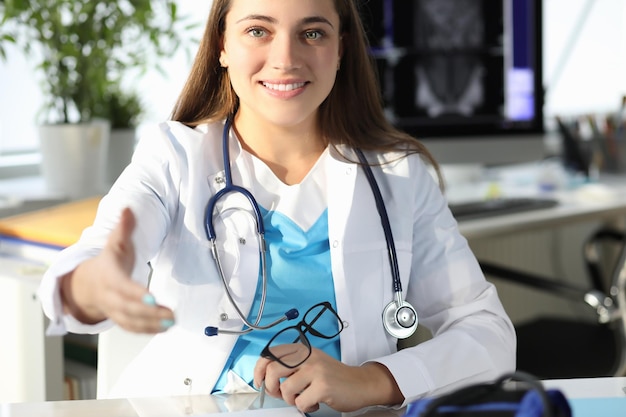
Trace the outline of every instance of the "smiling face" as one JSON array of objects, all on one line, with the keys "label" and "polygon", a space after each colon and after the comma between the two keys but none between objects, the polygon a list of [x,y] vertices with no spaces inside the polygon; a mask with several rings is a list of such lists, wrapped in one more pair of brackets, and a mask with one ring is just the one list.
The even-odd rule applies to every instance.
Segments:
[{"label": "smiling face", "polygon": [[340,24],[333,0],[233,0],[227,16],[223,48],[220,55],[220,64],[227,69],[232,85],[240,101],[238,119],[253,120],[257,123],[268,123],[282,127],[292,127],[313,122],[318,108],[333,88],[340,60]]}]

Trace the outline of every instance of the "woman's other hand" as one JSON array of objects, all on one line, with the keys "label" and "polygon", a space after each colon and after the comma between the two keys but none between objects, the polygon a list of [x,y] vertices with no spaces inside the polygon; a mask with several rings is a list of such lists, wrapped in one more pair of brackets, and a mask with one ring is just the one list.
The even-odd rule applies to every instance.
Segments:
[{"label": "woman's other hand", "polygon": [[107,244],[97,256],[82,263],[74,270],[61,278],[61,296],[65,309],[78,320],[86,324],[93,324],[109,318],[128,331],[143,333],[159,333],[174,325],[174,313],[168,308],[157,305],[154,298],[145,287],[133,281],[131,275],[135,261],[135,255],[132,237],[136,222],[133,213],[127,208],[122,211],[119,222],[108,238]]},{"label": "woman's other hand", "polygon": [[[358,366],[348,366],[336,360],[318,349],[313,348],[311,355],[302,365],[292,369],[285,367],[279,363],[266,358],[260,358],[255,366],[254,375],[255,386],[260,386],[264,380],[267,394],[277,398],[281,398],[287,403],[306,413],[318,410],[320,403],[324,403],[336,411],[348,412],[375,405],[392,405],[401,404],[404,399],[392,375],[383,364],[371,362]],[[284,345],[285,353],[293,354],[293,345]],[[279,350],[273,349],[273,353],[281,355]],[[300,345],[300,349],[306,349],[305,345]]]}]

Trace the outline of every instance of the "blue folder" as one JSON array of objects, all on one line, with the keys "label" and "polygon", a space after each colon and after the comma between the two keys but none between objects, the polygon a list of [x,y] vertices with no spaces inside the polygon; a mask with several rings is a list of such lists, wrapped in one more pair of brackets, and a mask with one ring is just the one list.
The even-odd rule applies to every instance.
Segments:
[{"label": "blue folder", "polygon": [[626,417],[626,397],[611,397],[609,398],[578,398],[568,399],[572,410],[572,417]]}]

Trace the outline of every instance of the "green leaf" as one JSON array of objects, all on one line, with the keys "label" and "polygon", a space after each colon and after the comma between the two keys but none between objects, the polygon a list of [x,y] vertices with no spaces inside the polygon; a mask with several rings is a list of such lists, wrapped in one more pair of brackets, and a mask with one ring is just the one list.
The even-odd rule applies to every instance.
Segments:
[{"label": "green leaf", "polygon": [[195,42],[189,43],[184,34],[197,26],[187,24],[186,17],[180,16],[174,1],[128,0],[0,0],[0,57],[6,58],[5,45],[15,44],[32,60],[39,76],[44,97],[44,106],[41,112],[46,122],[82,122],[94,117],[109,117],[123,123],[135,124],[143,112],[143,107],[135,92],[125,92],[121,85],[126,74],[143,74],[149,68],[158,68],[160,60],[181,43],[193,47]]}]

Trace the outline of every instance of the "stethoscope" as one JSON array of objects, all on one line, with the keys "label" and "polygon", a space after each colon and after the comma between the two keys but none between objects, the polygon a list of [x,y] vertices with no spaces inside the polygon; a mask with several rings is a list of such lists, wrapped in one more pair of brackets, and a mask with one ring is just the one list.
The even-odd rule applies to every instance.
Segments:
[{"label": "stethoscope", "polygon": [[[222,138],[225,186],[209,199],[206,209],[205,220],[205,229],[207,237],[211,244],[211,251],[227,297],[246,327],[242,330],[226,330],[211,326],[205,328],[205,334],[210,337],[219,334],[244,334],[256,330],[263,330],[271,328],[286,320],[291,320],[299,316],[298,309],[290,309],[277,319],[270,323],[263,325],[261,323],[267,292],[267,279],[265,230],[261,212],[255,199],[247,189],[233,184],[231,172],[228,135],[233,121],[228,117],[224,125]],[[257,230],[262,276],[262,287],[258,313],[254,322],[250,322],[240,309],[234,299],[225,276],[217,247],[217,242],[213,219],[215,207],[219,199],[230,193],[237,193],[246,197],[252,208]],[[384,308],[382,316],[384,328],[392,336],[399,339],[407,338],[414,333],[418,325],[418,317],[415,308],[402,298],[402,288],[395,246],[387,211],[380,190],[365,156],[360,149],[355,149],[356,154],[363,168],[373,194],[385,236],[393,283],[394,299]]]}]

